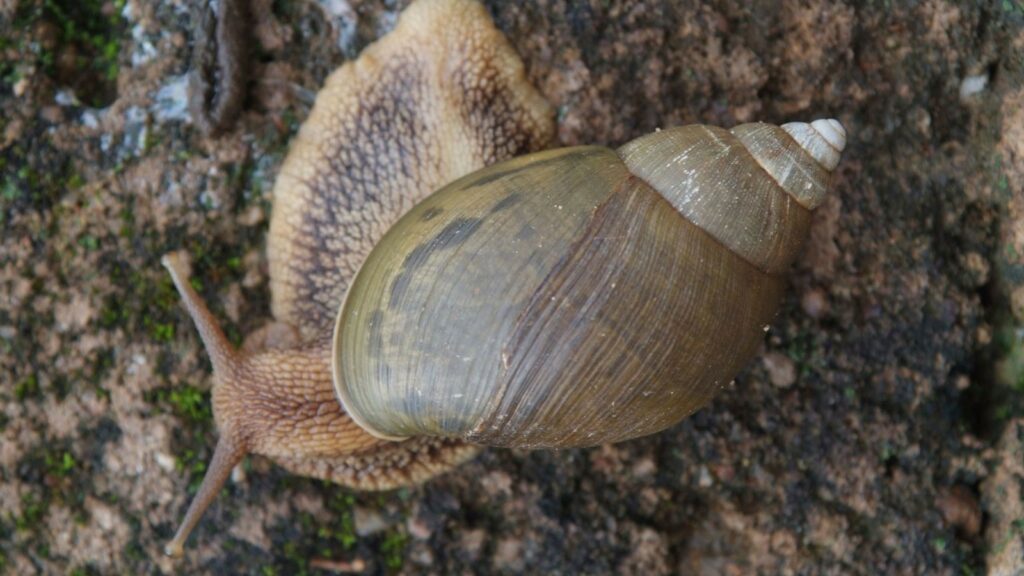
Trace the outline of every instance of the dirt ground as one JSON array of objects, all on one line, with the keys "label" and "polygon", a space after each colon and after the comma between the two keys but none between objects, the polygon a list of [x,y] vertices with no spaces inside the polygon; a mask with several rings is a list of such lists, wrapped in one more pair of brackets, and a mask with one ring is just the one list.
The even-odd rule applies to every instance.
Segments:
[{"label": "dirt ground", "polygon": [[204,137],[186,103],[199,0],[0,0],[0,573],[27,574],[188,573],[199,574],[456,573],[669,574],[1012,574],[1024,568],[1024,466],[1024,9],[1018,0],[983,2],[680,1],[486,2],[542,92],[556,107],[560,143],[616,145],[660,127],[699,122],[727,126],[756,119],[779,123],[834,115],[851,135],[829,199],[816,215],[810,243],[790,277],[788,294],[760,355],[712,405],[664,433],[619,445],[558,452],[489,450],[466,466],[417,488],[362,494],[288,474],[263,458],[248,457],[190,540],[185,559],[171,560],[161,553],[201,478],[216,438],[209,406],[210,366],[159,258],[174,248],[191,253],[195,283],[236,343],[270,319],[264,239],[272,203],[271,182],[325,75],[391,28],[406,1],[252,0],[254,63],[241,117],[221,138]]}]

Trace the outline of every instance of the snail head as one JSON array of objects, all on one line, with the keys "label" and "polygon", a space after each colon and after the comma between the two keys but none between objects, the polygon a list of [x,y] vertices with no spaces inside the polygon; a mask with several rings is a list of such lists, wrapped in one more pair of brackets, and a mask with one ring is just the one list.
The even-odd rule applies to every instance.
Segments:
[{"label": "snail head", "polygon": [[162,263],[169,272],[199,333],[213,368],[213,382],[211,401],[219,439],[205,476],[175,536],[164,550],[169,556],[180,556],[184,542],[205,511],[214,500],[235,466],[249,453],[261,454],[278,460],[299,462],[335,458],[363,451],[383,442],[360,430],[346,415],[334,398],[329,365],[320,344],[299,345],[296,338],[276,336],[264,339],[262,350],[237,349],[227,338],[201,298],[189,283],[187,267],[180,254],[172,253],[163,257]]}]

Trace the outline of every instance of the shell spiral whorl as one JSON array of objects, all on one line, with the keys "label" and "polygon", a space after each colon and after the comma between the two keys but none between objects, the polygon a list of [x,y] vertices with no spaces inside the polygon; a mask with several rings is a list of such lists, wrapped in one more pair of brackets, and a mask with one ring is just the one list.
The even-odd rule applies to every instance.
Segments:
[{"label": "shell spiral whorl", "polygon": [[782,125],[782,129],[786,131],[813,157],[824,167],[830,171],[837,166],[842,152],[845,148],[846,142],[846,132],[842,125],[835,119],[818,119],[809,124],[797,122]]}]

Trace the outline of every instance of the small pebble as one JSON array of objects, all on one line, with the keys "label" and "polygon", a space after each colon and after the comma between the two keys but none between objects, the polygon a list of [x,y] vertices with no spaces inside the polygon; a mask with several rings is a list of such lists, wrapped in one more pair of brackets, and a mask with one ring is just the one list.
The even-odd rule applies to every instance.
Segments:
[{"label": "small pebble", "polygon": [[964,256],[964,266],[970,275],[975,287],[979,287],[988,282],[991,268],[989,262],[979,252],[971,251]]},{"label": "small pebble", "polygon": [[1024,323],[1024,285],[1018,287],[1011,292],[1010,298],[1011,312],[1016,320],[1021,323]]},{"label": "small pebble", "polygon": [[698,486],[702,488],[707,488],[713,485],[713,479],[708,468],[702,465],[699,469],[698,476]]},{"label": "small pebble", "polygon": [[245,482],[247,477],[244,467],[242,463],[240,463],[233,468],[230,477],[231,482],[235,484],[241,484]]},{"label": "small pebble", "polygon": [[804,312],[811,318],[818,319],[822,317],[828,312],[829,306],[828,300],[825,291],[819,288],[806,291],[801,298],[801,306]]},{"label": "small pebble", "polygon": [[982,519],[982,515],[978,499],[972,491],[963,485],[956,485],[938,494],[936,504],[942,514],[945,521],[948,525],[960,531],[964,536],[973,537],[980,533]]},{"label": "small pebble", "polygon": [[355,528],[357,535],[363,537],[378,533],[386,529],[388,525],[383,516],[375,510],[368,508],[356,506],[353,511],[353,517]]},{"label": "small pebble", "polygon": [[522,570],[524,566],[524,560],[522,556],[522,542],[517,538],[505,538],[498,542],[493,559],[494,568],[498,570],[518,572]]},{"label": "small pebble", "polygon": [[346,574],[353,573],[361,573],[365,571],[366,567],[365,561],[359,558],[350,561],[346,561],[320,558],[315,558],[310,560],[309,565],[312,568],[337,573],[342,573]]},{"label": "small pebble", "polygon": [[173,472],[175,469],[175,460],[172,456],[162,452],[156,452],[155,459],[158,466],[166,472]]},{"label": "small pebble", "polygon": [[647,458],[642,458],[635,463],[632,469],[632,474],[635,479],[642,479],[652,476],[657,470],[657,466],[655,462],[652,458],[646,457]]},{"label": "small pebble", "polygon": [[27,75],[17,80],[13,86],[12,89],[13,94],[17,97],[21,97],[27,92],[29,85],[29,79]]},{"label": "small pebble", "polygon": [[980,347],[986,346],[992,342],[992,329],[988,324],[982,323],[977,327],[975,335],[976,343]]},{"label": "small pebble", "polygon": [[959,98],[962,103],[967,101],[973,96],[983,91],[987,85],[989,79],[987,74],[974,75],[966,76],[961,82],[959,90]]},{"label": "small pebble", "polygon": [[784,530],[780,529],[773,532],[770,539],[770,546],[773,551],[784,556],[789,556],[795,554],[797,550],[796,538],[792,532],[788,530]]},{"label": "small pebble", "polygon": [[408,554],[408,556],[413,563],[422,566],[430,566],[434,564],[434,554],[428,546],[424,544],[419,544],[412,547]]},{"label": "small pebble", "polygon": [[796,368],[794,362],[787,356],[778,352],[769,352],[763,356],[763,362],[772,384],[780,388],[787,388],[793,385],[796,380]]},{"label": "small pebble", "polygon": [[486,539],[487,534],[482,528],[464,531],[460,540],[460,544],[461,552],[468,561],[474,561],[478,559]]},{"label": "small pebble", "polygon": [[412,517],[407,520],[407,528],[408,532],[414,539],[421,540],[426,540],[430,538],[432,531],[426,521],[419,517]]}]

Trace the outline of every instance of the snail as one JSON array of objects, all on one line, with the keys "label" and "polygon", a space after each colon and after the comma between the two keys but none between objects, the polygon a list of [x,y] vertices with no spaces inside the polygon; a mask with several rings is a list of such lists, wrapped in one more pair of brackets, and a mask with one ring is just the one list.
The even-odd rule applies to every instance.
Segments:
[{"label": "snail", "polygon": [[242,350],[235,350],[188,281],[186,262],[173,253],[163,260],[197,328],[214,368],[212,403],[220,436],[206,475],[166,553],[176,555],[234,467],[248,452],[267,456],[294,473],[325,479],[359,489],[384,489],[423,481],[472,457],[483,446],[546,448],[580,447],[635,438],[665,429],[706,404],[752,358],[782,297],[785,273],[806,239],[812,211],[822,200],[845,143],[845,131],[835,119],[782,125],[744,124],[730,130],[700,125],[663,129],[615,148],[587,146],[542,151],[553,137],[553,111],[526,79],[521,61],[475,0],[418,0],[403,12],[395,29],[329,77],[279,173],[267,247],[275,323],[249,338]]}]

